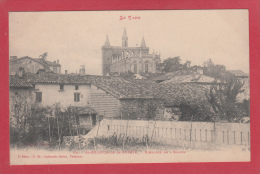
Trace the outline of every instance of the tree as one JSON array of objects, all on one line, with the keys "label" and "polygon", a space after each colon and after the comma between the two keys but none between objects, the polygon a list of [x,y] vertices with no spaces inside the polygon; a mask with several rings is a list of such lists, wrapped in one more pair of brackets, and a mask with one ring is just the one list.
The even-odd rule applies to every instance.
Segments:
[{"label": "tree", "polygon": [[46,119],[44,116],[45,111],[46,113],[46,108],[40,108],[30,102],[31,101],[30,97],[25,97],[27,96],[21,94],[11,97],[10,102],[10,143],[13,144],[22,144],[35,143],[38,141],[44,140],[46,136],[45,137],[45,132],[47,124]]},{"label": "tree", "polygon": [[148,120],[152,120],[156,118],[156,114],[159,110],[163,108],[163,105],[161,100],[153,100],[137,99],[130,102],[129,101],[126,103],[122,103],[121,108],[120,106],[119,112],[118,119],[137,120],[137,119]]},{"label": "tree", "polygon": [[224,65],[214,64],[210,58],[208,61],[204,62],[204,74],[211,77],[218,79],[222,77],[225,72],[226,74],[226,67]]},{"label": "tree", "polygon": [[181,60],[179,56],[177,57],[170,58],[172,57],[170,57],[166,59],[161,63],[157,65],[158,69],[159,70],[163,73],[172,72],[183,69],[183,65],[181,64]]},{"label": "tree", "polygon": [[42,54],[43,55],[38,56],[44,60],[47,60],[47,57],[48,53],[46,52]]},{"label": "tree", "polygon": [[212,85],[210,88],[209,92],[206,92],[206,96],[213,109],[215,113],[219,115],[221,119],[231,121],[238,117],[242,117],[243,116],[243,112],[240,107],[239,108],[236,99],[238,94],[243,92],[242,88],[244,84],[242,81],[228,73],[225,74],[225,75],[221,77],[221,82],[216,85]]}]

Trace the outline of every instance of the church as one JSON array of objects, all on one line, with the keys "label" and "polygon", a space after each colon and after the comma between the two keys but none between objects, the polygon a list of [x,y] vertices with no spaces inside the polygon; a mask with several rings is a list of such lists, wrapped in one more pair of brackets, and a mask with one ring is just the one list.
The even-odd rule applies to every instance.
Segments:
[{"label": "church", "polygon": [[111,46],[107,35],[105,43],[102,47],[102,74],[104,75],[113,74],[117,74],[129,72],[133,72],[134,74],[147,73],[156,73],[156,65],[161,62],[160,61],[160,54],[155,53],[149,54],[149,47],[147,47],[143,36],[140,47],[136,46],[137,47],[128,47],[128,39],[125,27],[124,29],[122,39],[122,46]]}]

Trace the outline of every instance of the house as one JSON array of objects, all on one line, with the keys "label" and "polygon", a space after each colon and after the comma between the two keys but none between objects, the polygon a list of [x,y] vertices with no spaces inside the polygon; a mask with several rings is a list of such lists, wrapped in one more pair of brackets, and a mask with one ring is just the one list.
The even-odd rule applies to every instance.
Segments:
[{"label": "house", "polygon": [[241,70],[228,70],[228,72],[237,77],[242,79],[247,78],[249,78],[249,75],[245,73]]},{"label": "house", "polygon": [[[209,106],[205,94],[206,87],[192,83],[186,84],[174,84],[170,83],[166,84],[159,84],[149,80],[135,79],[127,80],[123,78],[119,77],[99,76],[79,74],[62,74],[46,73],[47,72],[39,74],[26,73],[22,76],[17,78],[17,75],[9,76],[12,84],[12,79],[21,78],[33,86],[31,96],[32,94],[32,101],[41,106],[50,106],[56,103],[60,103],[63,108],[74,107],[83,109],[87,107],[95,110],[94,114],[82,114],[82,120],[89,120],[90,124],[95,124],[96,120],[101,116],[108,118],[135,119],[177,119],[172,117],[174,112],[174,117],[180,115],[179,108],[184,103],[195,105],[199,103],[202,105]],[[168,114],[171,110],[171,116]]]},{"label": "house", "polygon": [[[118,77],[109,77],[89,75],[62,74],[58,74],[42,72],[38,74],[26,73],[20,76],[16,75],[10,75],[10,85],[13,84],[13,79],[18,79],[30,86],[31,93],[30,94],[32,103],[35,103],[39,106],[51,106],[56,103],[60,103],[60,106],[64,108],[71,107],[71,106],[83,108],[87,106],[91,107],[97,111],[98,115],[102,115],[108,118],[113,118],[118,116],[120,108],[124,107],[130,102],[135,103],[141,100],[149,100],[154,98],[147,90],[137,88],[135,84],[131,82],[127,81],[122,78]],[[10,87],[10,95],[13,95],[13,88]]]},{"label": "house", "polygon": [[244,85],[243,86],[242,88],[243,92],[238,94],[237,99],[237,100],[239,103],[243,103],[245,99],[246,100],[249,100],[250,98],[250,82],[249,75],[240,70],[228,70],[229,74],[230,73],[242,81]]},{"label": "house", "polygon": [[52,62],[47,60],[43,58],[32,58],[27,56],[19,58],[16,57],[18,56],[10,56],[9,65],[9,74],[12,75],[16,74],[19,68],[22,68],[26,71],[24,72],[29,72],[35,74],[40,70],[49,70],[55,73],[61,73],[61,65],[59,64],[59,60]]},{"label": "house", "polygon": [[[152,93],[155,98],[163,100],[163,109],[164,107],[163,115],[163,119],[175,120],[179,117],[183,115],[180,111],[184,111],[186,106],[190,106],[195,108],[198,107],[202,107],[207,110],[211,112],[212,110],[211,105],[210,105],[206,96],[206,93],[208,90],[207,86],[201,85],[194,83],[175,83],[177,84],[169,83],[138,83],[139,86],[148,90]],[[189,109],[188,107],[186,110]]]}]

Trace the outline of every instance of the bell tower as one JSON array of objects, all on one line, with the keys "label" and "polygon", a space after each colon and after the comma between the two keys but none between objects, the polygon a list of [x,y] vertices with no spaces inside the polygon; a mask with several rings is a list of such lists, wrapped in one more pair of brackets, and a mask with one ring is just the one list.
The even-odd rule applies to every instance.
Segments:
[{"label": "bell tower", "polygon": [[124,30],[122,40],[122,47],[128,47],[128,39],[125,27]]}]

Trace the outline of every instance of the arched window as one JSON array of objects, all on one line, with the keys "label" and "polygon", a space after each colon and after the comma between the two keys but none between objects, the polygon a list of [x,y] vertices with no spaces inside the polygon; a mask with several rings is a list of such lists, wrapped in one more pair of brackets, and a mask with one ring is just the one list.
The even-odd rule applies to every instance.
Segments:
[{"label": "arched window", "polygon": [[134,74],[138,74],[137,73],[138,69],[137,71],[138,66],[137,68],[137,62],[135,60],[134,62],[132,62],[131,66],[131,70]]},{"label": "arched window", "polygon": [[137,63],[134,63],[134,74],[137,74]]},{"label": "arched window", "polygon": [[145,61],[144,64],[144,72],[147,73],[150,71],[151,71],[152,65],[149,61]]},{"label": "arched window", "polygon": [[149,71],[148,66],[149,66],[147,62],[145,64],[145,73],[147,73],[149,72],[148,69]]}]

